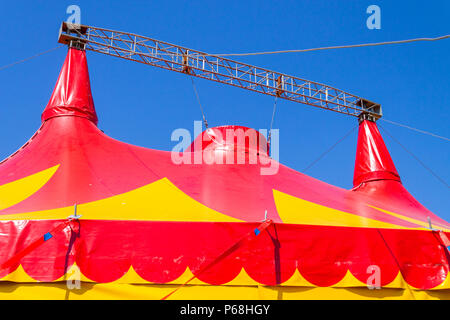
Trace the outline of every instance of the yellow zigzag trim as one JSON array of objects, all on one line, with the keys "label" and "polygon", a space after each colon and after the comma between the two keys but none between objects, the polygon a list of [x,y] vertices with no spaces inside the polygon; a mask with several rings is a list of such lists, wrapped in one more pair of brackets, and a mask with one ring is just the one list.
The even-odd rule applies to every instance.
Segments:
[{"label": "yellow zigzag trim", "polygon": [[[186,268],[185,272],[176,279],[172,281],[162,284],[147,281],[140,276],[131,265],[127,272],[120,278],[109,283],[114,284],[144,284],[167,285],[179,285],[183,284],[190,279],[193,275],[189,267]],[[0,279],[0,282],[6,281],[22,283],[35,283],[39,282],[28,275],[20,264],[19,267],[14,271]],[[303,277],[297,267],[292,276],[284,282],[278,285],[282,287],[309,287],[316,288],[318,287],[307,280]],[[221,286],[260,286],[262,285],[250,277],[243,267],[238,275],[232,280],[226,283]],[[68,280],[80,279],[81,282],[88,283],[97,283],[82,274],[75,262],[69,269],[65,275],[52,282],[64,282]],[[329,286],[336,288],[367,287],[367,284],[359,280],[348,270],[345,275],[337,284]],[[401,272],[398,272],[396,278],[388,284],[382,286],[382,288],[401,289],[409,289],[417,291],[423,291],[420,289],[412,286],[406,282],[402,276]],[[437,286],[428,290],[450,290],[450,273],[448,273],[445,280]],[[211,286],[211,285],[196,278],[194,278],[188,285],[200,285]]]},{"label": "yellow zigzag trim", "polygon": [[20,264],[14,271],[1,278],[0,281],[4,281],[21,282],[38,282],[38,281],[29,276],[23,268],[24,267]]},{"label": "yellow zigzag trim", "polygon": [[285,286],[291,286],[310,287],[316,287],[316,286],[305,279],[301,274],[298,269],[299,268],[296,268],[292,276],[287,280],[280,285]]},{"label": "yellow zigzag trim", "polygon": [[259,283],[252,278],[250,276],[245,270],[244,268],[241,268],[241,270],[237,276],[232,280],[222,285],[235,286],[239,286],[244,284],[247,285],[252,285],[256,286],[260,285]]},{"label": "yellow zigzag trim", "polygon": [[[382,288],[382,290],[370,290],[366,288],[348,288],[316,287],[312,288],[302,287],[258,286],[215,286],[193,285],[183,287],[168,299],[173,300],[181,299],[188,300],[237,300],[290,299],[297,300],[314,299],[351,300],[370,299],[379,300],[386,299],[390,300],[421,299],[437,299],[446,300],[450,299],[450,290],[432,291]],[[147,300],[152,299],[159,300],[174,290],[174,285],[159,285],[149,284],[145,285],[133,284],[117,284],[113,283],[99,284],[81,283],[81,290],[69,290],[65,283],[20,284],[9,282],[0,285],[0,300],[23,300],[30,299],[63,300],[115,300],[138,299]]]},{"label": "yellow zigzag trim", "polygon": [[65,274],[58,279],[53,282],[55,282],[71,280],[78,279],[83,282],[95,282],[86,277],[81,271],[80,269],[75,262],[70,267]]}]

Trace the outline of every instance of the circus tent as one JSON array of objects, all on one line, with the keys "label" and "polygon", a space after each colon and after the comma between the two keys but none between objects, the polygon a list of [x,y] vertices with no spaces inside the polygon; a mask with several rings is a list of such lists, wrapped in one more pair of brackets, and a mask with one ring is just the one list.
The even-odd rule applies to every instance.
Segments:
[{"label": "circus tent", "polygon": [[[254,129],[237,126],[225,126],[207,129],[180,156],[191,161],[175,164],[172,152],[142,148],[110,138],[97,127],[98,120],[91,92],[85,50],[70,48],[49,102],[42,114],[42,125],[26,144],[0,164],[0,299],[50,298],[55,299],[160,299],[170,295],[169,299],[313,299],[450,298],[449,259],[450,224],[421,205],[404,187],[375,122],[360,121],[352,190],[346,190],[320,181],[280,164],[269,157],[267,140]],[[240,151],[248,161],[253,155],[262,161],[226,164],[217,161],[229,157],[234,158]],[[223,138],[228,131],[254,135],[256,139],[235,139],[231,141]],[[69,289],[67,283],[78,277],[81,281],[81,288]],[[262,170],[277,167],[275,174],[261,174]],[[195,162],[196,157],[215,161]]]}]

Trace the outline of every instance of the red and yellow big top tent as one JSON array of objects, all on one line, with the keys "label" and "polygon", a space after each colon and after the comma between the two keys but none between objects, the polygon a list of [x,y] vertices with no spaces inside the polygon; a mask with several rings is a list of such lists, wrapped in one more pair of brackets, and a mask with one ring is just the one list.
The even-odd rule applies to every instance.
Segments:
[{"label": "red and yellow big top tent", "polygon": [[[450,298],[450,290],[448,238],[450,225],[421,205],[404,187],[375,123],[367,120],[360,122],[354,177],[354,189],[345,190],[314,179],[280,164],[275,175],[260,175],[262,164],[177,164],[172,161],[171,152],[142,148],[112,139],[97,128],[97,117],[91,93],[85,51],[70,48],[51,98],[42,115],[42,125],[33,137],[20,149],[0,164],[0,299],[160,299],[170,294],[169,299],[395,299]],[[226,129],[252,131],[243,127],[228,126],[209,129],[197,139],[203,140],[203,148],[187,150],[188,156],[220,157],[242,150],[249,156],[256,153],[270,166],[275,160],[269,158],[266,151],[248,141],[230,143],[213,137]],[[66,281],[78,273],[81,280],[81,288],[69,290]],[[81,218],[68,220],[73,213],[75,203]],[[377,278],[381,289],[367,288]]]}]

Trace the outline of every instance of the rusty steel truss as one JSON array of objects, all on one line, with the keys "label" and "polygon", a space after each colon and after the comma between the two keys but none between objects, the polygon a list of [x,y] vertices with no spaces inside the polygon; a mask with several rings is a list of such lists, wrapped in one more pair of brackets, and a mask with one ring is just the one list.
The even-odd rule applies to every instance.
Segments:
[{"label": "rusty steel truss", "polygon": [[205,53],[132,33],[116,31],[84,25],[77,25],[63,22],[61,27],[58,42],[65,44],[109,55],[195,76],[201,78],[210,80],[277,97],[292,101],[357,117],[375,121],[382,116],[381,105],[341,90],[326,85],[232,60],[219,56]]}]

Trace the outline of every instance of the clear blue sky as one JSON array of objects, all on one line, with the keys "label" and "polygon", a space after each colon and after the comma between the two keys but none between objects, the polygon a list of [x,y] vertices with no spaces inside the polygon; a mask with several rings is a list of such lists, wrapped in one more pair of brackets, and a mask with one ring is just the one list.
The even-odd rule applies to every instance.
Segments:
[{"label": "clear blue sky", "polygon": [[[306,48],[393,40],[450,34],[450,2],[446,0],[436,1],[299,1],[18,1],[0,2],[1,40],[0,67],[56,46],[60,23],[67,19],[66,8],[73,3],[81,7],[81,23],[140,34],[208,52],[241,52]],[[334,86],[382,104],[385,118],[449,137],[450,71],[450,40],[410,44],[316,52],[239,58],[243,61]],[[109,135],[123,141],[151,148],[169,150],[175,145],[170,140],[171,132],[178,127],[193,130],[193,121],[202,119],[189,78],[183,75],[94,53],[87,53],[94,99],[100,121],[98,126]],[[40,115],[50,96],[67,50],[62,48],[56,51],[4,70],[0,71],[1,106],[0,111],[0,158],[5,158],[20,147],[40,126]],[[280,129],[280,162],[300,171],[357,123],[353,118],[285,101],[279,101],[274,127]],[[274,98],[198,79],[196,83],[210,125],[239,124],[259,129],[269,127]],[[448,221],[450,217],[450,191],[392,140],[383,135],[406,188],[424,205]],[[380,122],[402,143],[449,184],[450,178],[450,155],[448,142]],[[351,188],[356,144],[356,131],[307,172],[311,176],[344,188]],[[366,26],[366,9],[371,3],[381,7],[381,30],[369,30]]]}]

